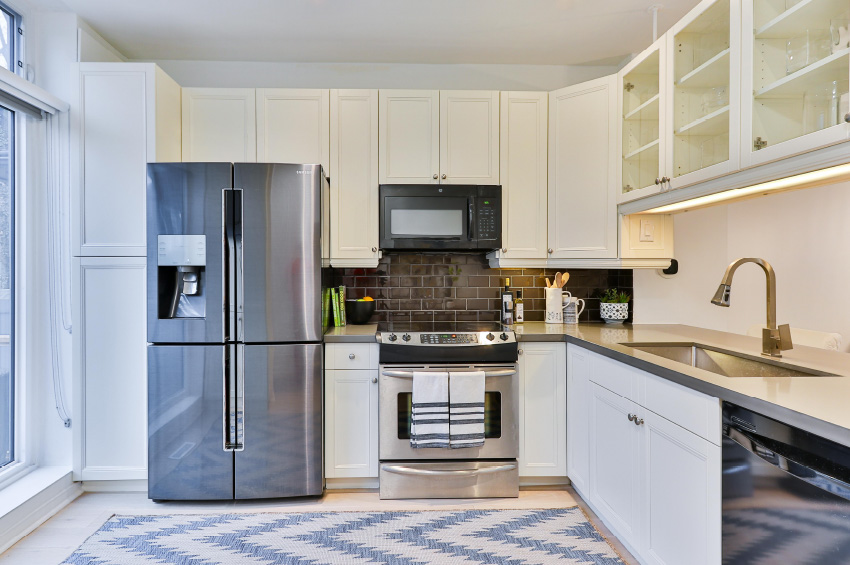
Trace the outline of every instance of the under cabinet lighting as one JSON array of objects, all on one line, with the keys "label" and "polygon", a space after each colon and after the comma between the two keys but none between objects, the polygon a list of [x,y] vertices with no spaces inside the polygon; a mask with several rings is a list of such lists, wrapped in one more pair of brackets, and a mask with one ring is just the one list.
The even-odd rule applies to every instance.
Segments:
[{"label": "under cabinet lighting", "polygon": [[660,214],[682,212],[724,203],[734,200],[741,200],[786,190],[802,188],[808,188],[843,180],[850,179],[850,163],[810,172],[750,186],[720,192],[654,208],[640,213],[651,214]]}]

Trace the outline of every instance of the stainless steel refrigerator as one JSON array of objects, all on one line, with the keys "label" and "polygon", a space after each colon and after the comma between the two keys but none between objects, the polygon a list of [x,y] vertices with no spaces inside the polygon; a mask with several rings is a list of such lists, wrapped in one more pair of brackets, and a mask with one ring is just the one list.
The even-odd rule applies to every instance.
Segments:
[{"label": "stainless steel refrigerator", "polygon": [[148,496],[155,500],[243,499],[319,495],[323,492],[322,451],[322,368],[320,198],[326,182],[320,165],[200,163],[155,163],[147,168],[148,418]]}]

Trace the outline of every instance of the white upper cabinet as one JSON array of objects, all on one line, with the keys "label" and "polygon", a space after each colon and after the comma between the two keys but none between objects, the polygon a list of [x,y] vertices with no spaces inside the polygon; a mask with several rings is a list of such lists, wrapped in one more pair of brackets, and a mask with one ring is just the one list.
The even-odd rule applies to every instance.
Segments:
[{"label": "white upper cabinet", "polygon": [[375,267],[379,258],[378,243],[379,238],[378,199],[378,90],[331,90],[330,162],[333,173],[331,177],[331,262],[334,267]]},{"label": "white upper cabinet", "polygon": [[667,86],[672,89],[671,101],[667,106],[667,130],[671,135],[665,158],[669,179],[668,188],[678,188],[728,174],[740,168],[740,141],[741,11],[740,0],[703,0],[686,16],[674,25],[667,34]]},{"label": "white upper cabinet", "polygon": [[619,115],[621,147],[619,194],[619,202],[625,202],[657,193],[666,186],[660,180],[667,175],[665,164],[666,147],[670,140],[666,133],[666,111],[668,96],[665,79],[666,65],[666,38],[662,37],[632,61],[618,73]]},{"label": "white upper cabinet", "polygon": [[502,92],[500,108],[500,174],[503,206],[502,215],[503,231],[500,258],[519,259],[525,258],[542,259],[547,256],[547,170],[548,92]]},{"label": "white upper cabinet", "polygon": [[567,431],[566,348],[562,342],[538,343],[522,342],[520,346],[519,367],[519,395],[520,399],[519,420],[520,437],[519,448],[519,476],[565,477],[567,473],[566,453],[567,449],[566,435]]},{"label": "white upper cabinet", "polygon": [[850,4],[845,0],[803,0],[792,2],[743,0],[743,63],[742,160],[745,167],[762,164],[841,142],[850,139],[850,97],[847,90],[850,77],[850,45],[847,32]]},{"label": "white upper cabinet", "polygon": [[77,141],[72,144],[72,198],[74,209],[72,225],[72,254],[80,256],[146,256],[145,216],[146,188],[146,166],[148,162],[181,161],[180,102],[180,87],[158,67],[149,63],[82,63],[77,66],[73,121]]},{"label": "white upper cabinet", "polygon": [[257,151],[255,99],[255,89],[203,88],[183,88],[183,162],[257,162]]},{"label": "white upper cabinet", "polygon": [[617,120],[616,74],[555,91],[549,94],[549,152],[548,227],[548,258],[616,258],[618,253],[617,228]]},{"label": "white upper cabinet", "polygon": [[379,156],[381,184],[423,184],[439,182],[440,136],[440,98],[439,91],[381,90],[379,94],[380,117]]},{"label": "white upper cabinet", "polygon": [[322,164],[325,174],[329,176],[329,91],[325,89],[256,89],[257,161],[269,163],[287,163]]},{"label": "white upper cabinet", "polygon": [[499,92],[487,91],[440,91],[440,183],[491,185],[499,183]]}]

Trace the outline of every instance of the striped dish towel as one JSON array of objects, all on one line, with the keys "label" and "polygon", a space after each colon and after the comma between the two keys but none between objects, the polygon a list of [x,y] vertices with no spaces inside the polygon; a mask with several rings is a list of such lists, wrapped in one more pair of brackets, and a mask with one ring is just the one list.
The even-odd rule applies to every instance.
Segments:
[{"label": "striped dish towel", "polygon": [[468,371],[464,372],[451,372],[449,385],[450,401],[450,448],[458,448],[479,447],[484,445],[485,437],[484,423],[485,375],[484,371]]},{"label": "striped dish towel", "polygon": [[412,405],[410,444],[412,448],[449,448],[449,375],[445,372],[413,372]]}]

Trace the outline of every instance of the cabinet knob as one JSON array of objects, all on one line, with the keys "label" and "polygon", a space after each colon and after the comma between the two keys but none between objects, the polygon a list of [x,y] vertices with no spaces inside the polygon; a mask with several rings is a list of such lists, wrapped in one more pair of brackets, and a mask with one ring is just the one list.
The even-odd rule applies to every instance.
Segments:
[{"label": "cabinet knob", "polygon": [[446,179],[447,177],[447,175],[446,174],[442,174],[441,177],[441,179]]},{"label": "cabinet knob", "polygon": [[348,358],[351,360],[355,359],[355,354],[351,353],[352,354],[349,354]]},{"label": "cabinet knob", "polygon": [[518,355],[522,355],[523,354],[523,350],[521,349],[518,350]]},{"label": "cabinet knob", "polygon": [[850,123],[850,113],[846,113],[844,117],[845,122]]},{"label": "cabinet knob", "polygon": [[507,252],[507,248],[503,247],[501,251],[503,252],[501,253],[505,253]]},{"label": "cabinet knob", "polygon": [[377,247],[372,247],[371,250],[373,253],[376,252],[377,252]]},{"label": "cabinet knob", "polygon": [[630,421],[634,421],[636,418],[636,416],[630,413],[628,415],[628,420]]},{"label": "cabinet knob", "polygon": [[655,181],[655,185],[660,185],[662,181],[661,180],[660,178],[656,178]]},{"label": "cabinet knob", "polygon": [[636,426],[639,426],[644,424],[644,419],[640,418],[639,419],[636,415],[634,421],[634,422]]},{"label": "cabinet knob", "polygon": [[552,254],[553,253],[553,249],[551,248],[549,248],[548,251],[549,254]]},{"label": "cabinet knob", "polygon": [[432,178],[434,179],[438,179],[438,174],[435,173]]},{"label": "cabinet knob", "polygon": [[377,383],[378,381],[377,377],[373,377],[371,380],[372,383]]}]

